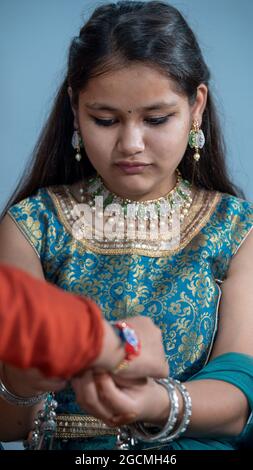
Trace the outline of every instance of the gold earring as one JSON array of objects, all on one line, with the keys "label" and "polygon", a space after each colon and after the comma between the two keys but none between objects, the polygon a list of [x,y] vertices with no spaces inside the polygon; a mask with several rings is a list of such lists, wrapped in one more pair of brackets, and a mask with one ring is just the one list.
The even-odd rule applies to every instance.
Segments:
[{"label": "gold earring", "polygon": [[83,145],[81,137],[78,130],[75,130],[72,137],[72,145],[74,149],[75,149],[77,153],[76,152],[75,158],[77,162],[80,162],[82,158],[81,152],[81,148]]},{"label": "gold earring", "polygon": [[188,142],[190,147],[195,149],[195,152],[193,156],[194,160],[197,162],[199,161],[200,157],[199,149],[202,149],[205,143],[205,137],[203,132],[199,127],[199,122],[195,119],[192,124],[192,128],[189,134],[189,138]]}]

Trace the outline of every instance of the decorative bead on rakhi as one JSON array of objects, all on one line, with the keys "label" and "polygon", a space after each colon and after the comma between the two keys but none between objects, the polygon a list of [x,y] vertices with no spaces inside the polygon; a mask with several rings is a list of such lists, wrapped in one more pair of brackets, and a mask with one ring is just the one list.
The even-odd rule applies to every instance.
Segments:
[{"label": "decorative bead on rakhi", "polygon": [[205,143],[205,137],[203,131],[199,128],[199,124],[197,120],[193,120],[192,128],[189,134],[189,138],[188,142],[190,147],[195,149],[195,152],[193,156],[194,160],[197,162],[199,161],[200,157],[199,149],[202,149]]}]

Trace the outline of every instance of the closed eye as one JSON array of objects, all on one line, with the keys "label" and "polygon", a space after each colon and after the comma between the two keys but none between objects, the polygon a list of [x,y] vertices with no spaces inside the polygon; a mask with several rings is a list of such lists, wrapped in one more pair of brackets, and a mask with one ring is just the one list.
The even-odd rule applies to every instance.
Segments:
[{"label": "closed eye", "polygon": [[[145,120],[143,121],[152,126],[161,125],[167,122],[172,115],[171,113],[170,115],[168,115],[160,117],[152,117],[144,119]],[[102,119],[94,117],[92,117],[95,123],[100,126],[109,127],[117,123],[118,121],[119,120],[113,119]]]},{"label": "closed eye", "polygon": [[117,122],[116,120],[112,119],[101,119],[93,117],[95,123],[100,126],[104,126],[107,127],[111,126]]},{"label": "closed eye", "polygon": [[151,125],[160,125],[166,123],[172,115],[172,114],[170,115],[163,116],[161,117],[157,117],[149,118],[145,119],[146,122]]}]

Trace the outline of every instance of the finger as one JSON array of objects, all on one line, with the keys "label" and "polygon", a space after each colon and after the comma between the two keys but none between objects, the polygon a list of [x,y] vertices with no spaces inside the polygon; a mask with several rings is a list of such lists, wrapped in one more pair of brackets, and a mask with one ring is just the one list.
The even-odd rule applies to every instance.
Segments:
[{"label": "finger", "polygon": [[130,388],[135,385],[145,385],[147,381],[147,379],[145,378],[133,378],[123,377],[117,374],[115,375],[112,374],[111,376],[114,382],[118,387],[123,388]]},{"label": "finger", "polygon": [[89,371],[80,378],[76,378],[71,381],[73,387],[76,394],[77,400],[82,409],[87,411],[97,417],[106,422],[112,419],[113,413],[109,407],[105,407],[103,403],[98,396],[97,389],[95,384],[93,375],[91,371]]},{"label": "finger", "polygon": [[104,404],[106,407],[110,407],[112,410],[114,415],[130,414],[134,414],[136,413],[134,401],[122,390],[116,385],[111,376],[107,374],[103,374],[95,378],[96,385],[99,398]]}]

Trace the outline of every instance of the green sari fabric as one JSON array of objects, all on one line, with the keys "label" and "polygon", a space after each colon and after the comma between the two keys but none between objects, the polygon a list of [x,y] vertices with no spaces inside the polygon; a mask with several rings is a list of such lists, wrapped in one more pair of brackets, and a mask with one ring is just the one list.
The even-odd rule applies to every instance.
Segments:
[{"label": "green sari fabric", "polygon": [[183,438],[173,444],[173,449],[194,450],[235,450],[241,448],[253,448],[253,362],[253,357],[245,354],[230,352],[217,357],[212,360],[201,370],[190,378],[189,381],[204,380],[206,379],[221,380],[232,384],[241,390],[247,398],[250,409],[250,415],[247,423],[242,433],[238,436],[233,437],[229,439],[219,439],[215,440],[212,438],[199,440]]},{"label": "green sari fabric", "polygon": [[[251,413],[247,423],[243,431],[240,435],[233,437],[225,437],[221,436],[205,438],[191,438],[183,437],[169,444],[159,445],[154,444],[150,445],[139,443],[135,446],[135,450],[155,449],[166,450],[229,450],[231,451],[243,448],[249,448],[253,449],[253,418],[252,414],[253,408],[253,357],[244,354],[231,352],[222,355],[212,360],[208,363],[197,373],[187,380],[194,381],[207,379],[220,380],[233,384],[243,392],[247,397]],[[93,449],[115,449],[115,438],[95,438],[90,442]],[[73,443],[68,442],[64,446],[59,444],[59,448],[74,449]],[[76,449],[78,449],[78,445],[76,442]]]}]

